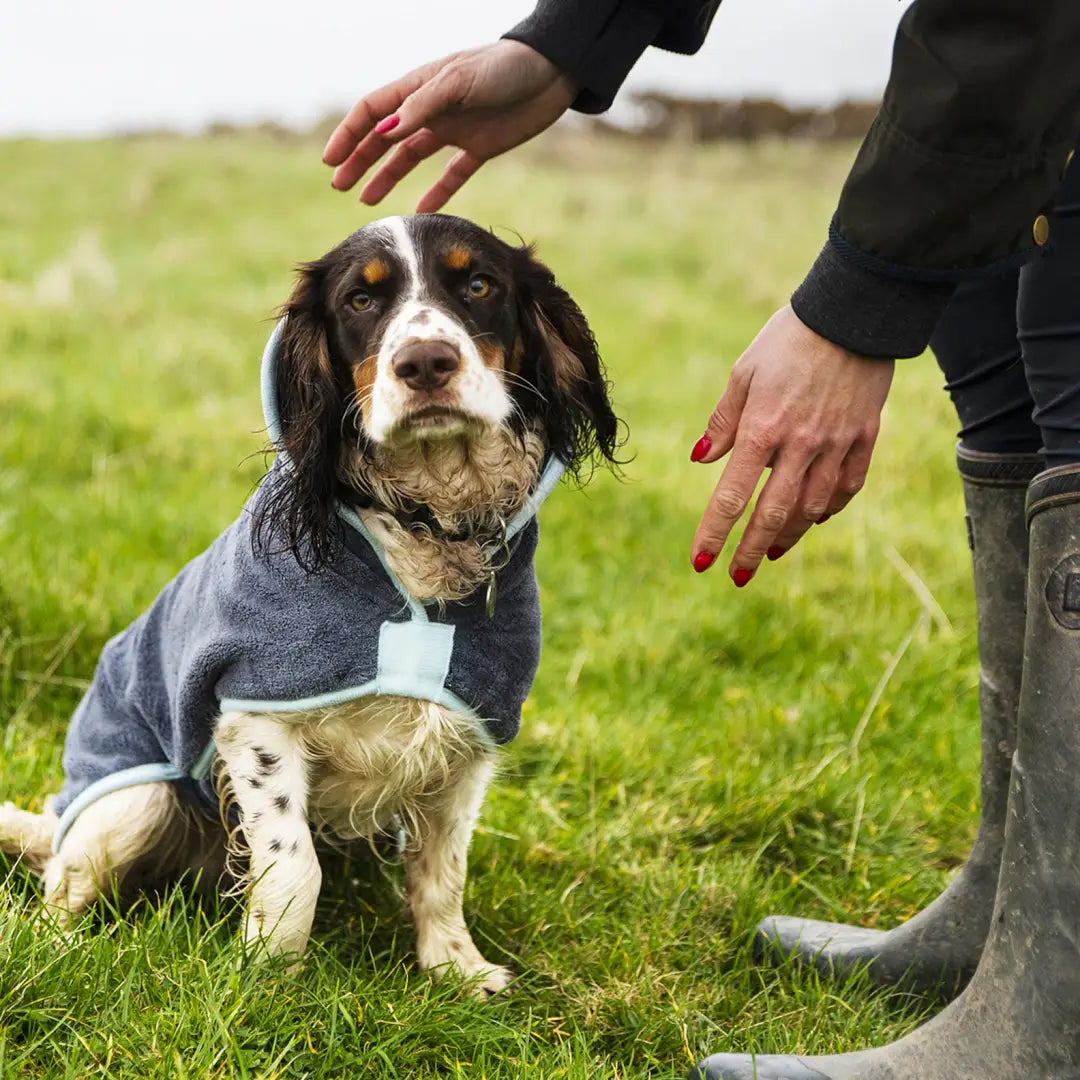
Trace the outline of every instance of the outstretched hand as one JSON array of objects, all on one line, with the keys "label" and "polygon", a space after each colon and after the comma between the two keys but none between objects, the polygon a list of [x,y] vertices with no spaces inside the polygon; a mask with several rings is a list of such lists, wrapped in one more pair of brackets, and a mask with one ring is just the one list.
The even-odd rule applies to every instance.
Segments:
[{"label": "outstretched hand", "polygon": [[764,556],[779,558],[813,525],[842,510],[863,485],[879,429],[881,412],[893,377],[894,362],[855,355],[808,329],[788,306],[775,313],[736,363],[727,387],[690,459],[709,464],[731,454],[696,532],[692,550],[692,564],[699,573],[709,568],[722,550],[731,531],[744,512],[766,467],[772,469],[728,567],[733,582],[741,588],[750,580]]},{"label": "outstretched hand", "polygon": [[329,138],[322,160],[335,168],[331,186],[342,191],[350,189],[388,150],[394,150],[363,188],[359,198],[370,206],[377,203],[421,162],[447,145],[459,148],[436,183],[422,196],[416,211],[430,213],[441,208],[486,161],[530,139],[554,123],[570,105],[578,91],[572,80],[539,53],[520,42],[501,40],[496,43],[452,55],[426,65],[367,95],[353,107]]}]

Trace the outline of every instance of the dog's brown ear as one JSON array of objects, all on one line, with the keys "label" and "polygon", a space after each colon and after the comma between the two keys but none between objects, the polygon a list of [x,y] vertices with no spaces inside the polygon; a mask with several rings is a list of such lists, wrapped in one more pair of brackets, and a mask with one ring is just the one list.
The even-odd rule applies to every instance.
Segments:
[{"label": "dog's brown ear", "polygon": [[337,465],[340,450],[343,404],[330,353],[324,295],[326,268],[320,261],[301,265],[292,295],[278,314],[286,319],[277,355],[276,390],[281,429],[278,451],[287,455],[289,466],[275,470],[274,489],[260,503],[256,516],[256,536],[262,548],[285,546],[307,570],[315,570],[327,559],[336,522],[335,502]]},{"label": "dog's brown ear", "polygon": [[582,468],[598,455],[613,464],[619,444],[619,422],[609,402],[607,379],[594,336],[580,308],[556,280],[551,271],[534,257],[531,247],[517,249],[516,285],[518,292],[518,317],[522,340],[522,373],[527,383],[534,383],[537,392],[530,412],[541,416],[550,450],[564,460],[572,473],[580,476]]}]

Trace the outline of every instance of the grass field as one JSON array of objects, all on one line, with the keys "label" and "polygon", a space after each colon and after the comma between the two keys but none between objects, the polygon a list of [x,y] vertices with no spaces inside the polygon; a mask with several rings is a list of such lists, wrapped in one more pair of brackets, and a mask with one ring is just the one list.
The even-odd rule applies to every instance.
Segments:
[{"label": "grass field", "polygon": [[[719,567],[700,578],[688,568],[690,537],[717,471],[688,464],[688,455],[742,347],[798,280],[818,247],[853,149],[801,145],[658,150],[556,137],[485,169],[454,204],[456,212],[535,241],[587,313],[602,346],[634,457],[622,482],[602,474],[583,492],[563,488],[545,505],[539,569],[545,606],[545,654],[520,737],[507,751],[472,848],[466,915],[483,951],[521,973],[514,996],[485,1006],[415,970],[398,868],[361,855],[332,865],[303,971],[235,969],[236,910],[193,901],[180,892],[116,918],[91,919],[63,943],[29,922],[35,884],[23,868],[0,869],[0,1077],[676,1077],[704,1053],[723,1049],[828,1052],[898,1037],[935,1004],[752,964],[748,937],[759,917],[780,910],[892,926],[932,898],[965,856],[976,826],[978,753],[973,598],[952,445],[955,422],[930,358],[900,364],[869,486],[851,507],[738,592]],[[170,576],[230,522],[264,467],[256,369],[272,311],[288,294],[292,264],[323,251],[374,214],[332,191],[316,144],[237,136],[222,139],[0,144],[0,794],[36,808],[57,783],[64,727],[104,641],[134,618]],[[411,182],[385,212],[407,212],[420,188]]]}]

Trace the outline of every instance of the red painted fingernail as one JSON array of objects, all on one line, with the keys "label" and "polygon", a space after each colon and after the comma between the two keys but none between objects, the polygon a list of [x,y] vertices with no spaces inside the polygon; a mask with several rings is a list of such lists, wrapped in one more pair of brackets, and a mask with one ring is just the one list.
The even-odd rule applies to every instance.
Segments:
[{"label": "red painted fingernail", "polygon": [[751,580],[754,575],[755,571],[751,569],[739,568],[733,571],[732,578],[734,583],[738,588],[742,588]]},{"label": "red painted fingernail", "polygon": [[771,561],[775,561],[782,557],[789,549],[784,548],[777,546],[772,546],[767,551],[767,558]]},{"label": "red painted fingernail", "polygon": [[817,520],[816,524],[821,525],[827,522],[831,518],[832,514],[830,513],[826,513]]},{"label": "red painted fingernail", "polygon": [[380,134],[385,134],[397,127],[400,122],[400,116],[395,114],[385,118],[378,123],[375,128],[376,133]]},{"label": "red painted fingernail", "polygon": [[705,551],[700,551],[694,556],[692,563],[694,570],[698,573],[702,573],[714,564],[716,560],[716,555]]},{"label": "red painted fingernail", "polygon": [[699,462],[710,452],[712,445],[711,440],[707,435],[703,435],[695,444],[691,452],[690,458],[691,462]]}]

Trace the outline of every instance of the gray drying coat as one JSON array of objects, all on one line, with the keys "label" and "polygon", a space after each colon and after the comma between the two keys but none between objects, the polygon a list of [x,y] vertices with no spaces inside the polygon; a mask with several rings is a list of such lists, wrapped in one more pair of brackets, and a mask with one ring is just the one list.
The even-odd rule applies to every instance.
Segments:
[{"label": "gray drying coat", "polygon": [[[397,695],[430,700],[475,719],[480,740],[499,745],[514,738],[540,656],[540,610],[533,558],[537,540],[536,510],[564,471],[557,458],[547,462],[538,487],[507,528],[507,546],[494,557],[506,563],[497,571],[494,610],[489,617],[484,587],[461,602],[424,603],[411,596],[389,568],[381,547],[352,508],[340,506],[341,538],[334,558],[315,574],[303,570],[288,552],[255,555],[252,542],[252,512],[290,465],[282,454],[241,515],[208,549],[185,566],[138,619],[104,646],[91,686],[77,708],[67,733],[63,758],[65,781],[54,807],[60,819],[54,838],[54,851],[79,813],[94,800],[119,788],[156,780],[179,781],[209,806],[217,806],[209,777],[214,751],[212,731],[222,711],[290,712],[331,706],[369,695]],[[262,367],[263,404],[270,436],[279,443],[280,426],[273,388],[280,323],[267,344]]]}]

